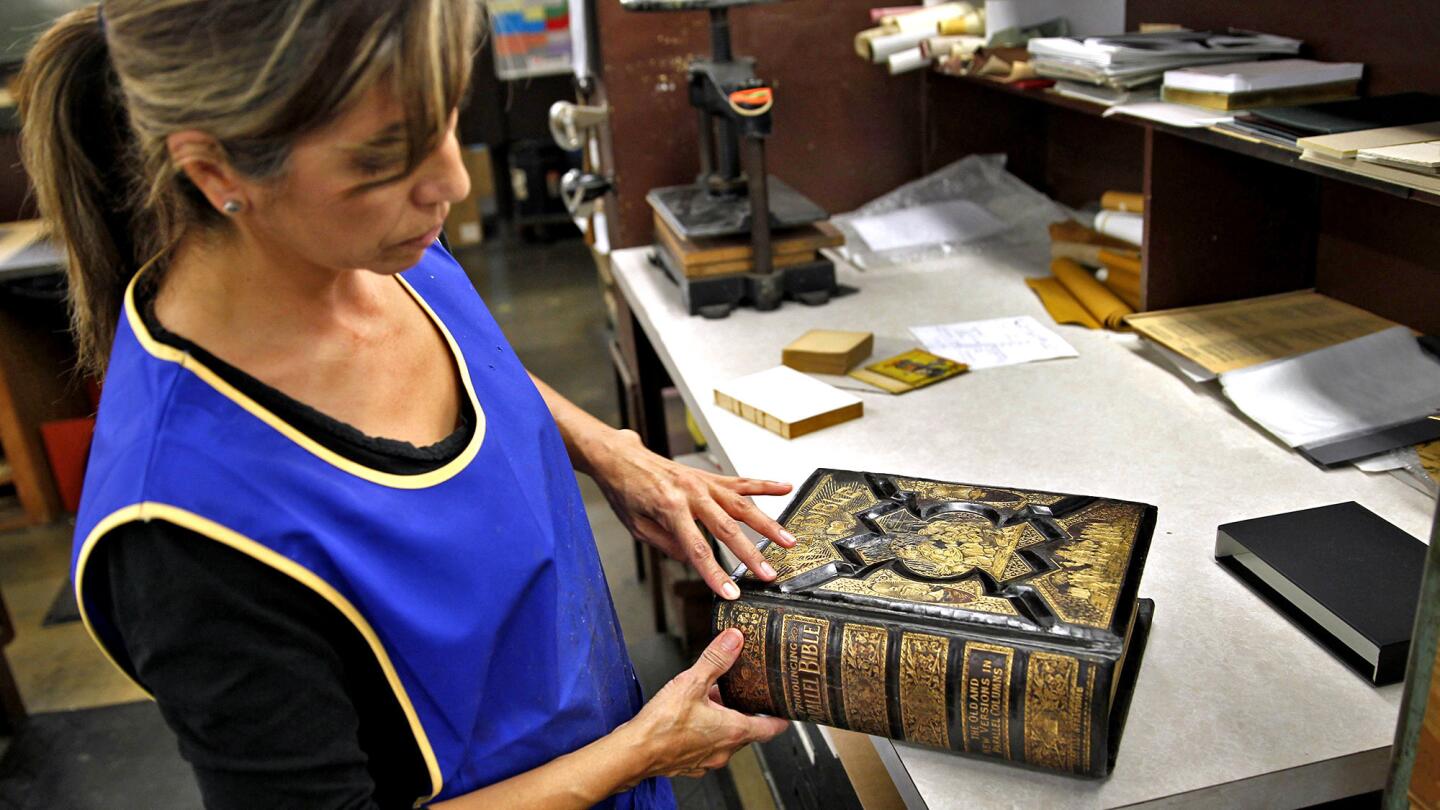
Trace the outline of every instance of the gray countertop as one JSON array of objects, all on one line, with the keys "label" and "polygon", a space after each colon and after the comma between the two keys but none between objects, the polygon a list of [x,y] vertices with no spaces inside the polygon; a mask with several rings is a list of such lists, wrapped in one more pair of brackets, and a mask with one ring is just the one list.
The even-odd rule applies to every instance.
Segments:
[{"label": "gray countertop", "polygon": [[[897,270],[859,272],[842,265],[838,275],[861,292],[813,309],[791,303],[770,314],[743,309],[718,322],[685,315],[675,286],[645,261],[645,248],[613,253],[613,274],[722,464],[740,475],[800,482],[816,467],[849,468],[1143,501],[1158,506],[1159,518],[1139,595],[1155,599],[1155,619],[1115,770],[1107,780],[1085,781],[874,739],[896,782],[931,808],[1176,806],[1295,807],[1382,787],[1401,694],[1399,685],[1377,689],[1359,677],[1213,561],[1217,524],[1347,500],[1357,501],[1417,537],[1427,537],[1432,505],[1425,496],[1388,475],[1316,468],[1239,416],[1215,390],[1190,384],[1156,363],[1135,337],[1054,325],[1021,279],[1044,272],[1043,246],[1035,256],[959,256]],[[788,441],[713,405],[713,388],[720,382],[778,364],[782,347],[811,327],[872,331],[879,345],[914,345],[906,326],[1029,314],[1051,327],[1077,349],[1080,357],[977,371],[903,396],[863,393],[865,417]],[[761,498],[760,507],[777,516],[786,498]]]}]

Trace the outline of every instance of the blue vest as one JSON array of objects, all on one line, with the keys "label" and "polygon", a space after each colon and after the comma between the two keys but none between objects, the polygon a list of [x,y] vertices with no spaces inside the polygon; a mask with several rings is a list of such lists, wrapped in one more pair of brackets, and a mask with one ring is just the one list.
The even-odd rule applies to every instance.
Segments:
[{"label": "blue vest", "polygon": [[[547,407],[460,267],[438,244],[400,278],[446,339],[478,421],[473,438],[457,459],[432,472],[405,476],[381,472],[346,459],[318,444],[228,384],[189,354],[153,340],[137,311],[132,281],[110,359],[76,529],[72,572],[83,621],[103,650],[130,677],[135,674],[104,605],[86,591],[86,562],[111,528],[132,521],[165,520],[239,550],[311,589],[336,607],[366,639],[403,710],[429,772],[431,788],[416,804],[466,793],[523,772],[590,743],[631,718],[642,704],[565,447]],[[602,805],[617,808],[674,808],[674,798],[665,780],[650,780]]]}]

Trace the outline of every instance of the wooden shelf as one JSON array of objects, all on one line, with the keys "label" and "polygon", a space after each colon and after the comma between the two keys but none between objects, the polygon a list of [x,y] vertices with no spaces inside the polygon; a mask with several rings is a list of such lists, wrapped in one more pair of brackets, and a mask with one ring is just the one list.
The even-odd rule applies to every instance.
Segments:
[{"label": "wooden shelf", "polygon": [[1120,115],[1104,117],[1105,106],[1071,98],[1043,89],[1023,89],[982,78],[954,75],[936,71],[932,75],[939,81],[955,81],[1047,105],[1111,121],[1164,132],[1192,141],[1312,174],[1374,190],[1404,199],[1412,199],[1426,204],[1440,206],[1440,196],[1393,183],[1302,160],[1299,154],[1271,144],[1246,140],[1209,127],[1186,128]]},{"label": "wooden shelf", "polygon": [[984,79],[925,73],[922,166],[927,173],[969,154],[1004,153],[1008,171],[1060,203],[1079,209],[1094,203],[1106,189],[1141,190],[1146,200],[1145,233],[1142,248],[1141,309],[1154,310],[1219,302],[1311,288],[1426,333],[1440,333],[1440,311],[1429,303],[1440,299],[1440,256],[1433,250],[1433,234],[1440,231],[1440,197],[1300,160],[1298,155],[1273,145],[1248,141],[1206,128],[1184,128],[1120,116],[1103,117],[1104,107],[1040,90],[1023,90]]}]

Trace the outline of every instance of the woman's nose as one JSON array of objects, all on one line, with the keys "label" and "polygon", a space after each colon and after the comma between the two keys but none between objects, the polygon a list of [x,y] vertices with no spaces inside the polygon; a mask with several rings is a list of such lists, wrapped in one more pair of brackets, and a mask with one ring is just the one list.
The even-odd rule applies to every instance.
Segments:
[{"label": "woman's nose", "polygon": [[470,190],[470,180],[462,159],[458,139],[453,129],[446,134],[441,143],[428,159],[422,169],[420,179],[414,190],[415,202],[419,207],[432,207],[441,203],[454,203],[466,199]]}]

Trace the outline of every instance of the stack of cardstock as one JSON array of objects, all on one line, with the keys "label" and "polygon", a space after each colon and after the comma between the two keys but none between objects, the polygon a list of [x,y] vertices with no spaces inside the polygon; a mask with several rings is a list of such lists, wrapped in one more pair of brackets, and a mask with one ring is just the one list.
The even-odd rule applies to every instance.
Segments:
[{"label": "stack of cardstock", "polygon": [[1295,144],[1306,152],[1340,160],[1356,158],[1361,150],[1398,145],[1418,143],[1440,139],[1440,121],[1352,131],[1299,138]]},{"label": "stack of cardstock", "polygon": [[1432,193],[1440,193],[1440,139],[1440,121],[1382,128],[1302,138],[1297,141],[1303,160],[1387,181]]},{"label": "stack of cardstock", "polygon": [[861,332],[826,330],[810,330],[782,350],[782,364],[799,371],[820,374],[843,375],[869,357],[873,350],[873,333]]},{"label": "stack of cardstock", "polygon": [[968,370],[969,366],[919,349],[914,349],[849,373],[851,377],[894,394],[906,393],[958,375]]},{"label": "stack of cardstock", "polygon": [[727,382],[714,390],[716,404],[789,440],[863,415],[863,403],[859,398],[786,366],[778,366]]},{"label": "stack of cardstock", "polygon": [[1407,171],[1431,175],[1440,174],[1440,139],[1418,143],[1397,145],[1358,150],[1357,159],[1363,162],[1369,162]]}]

